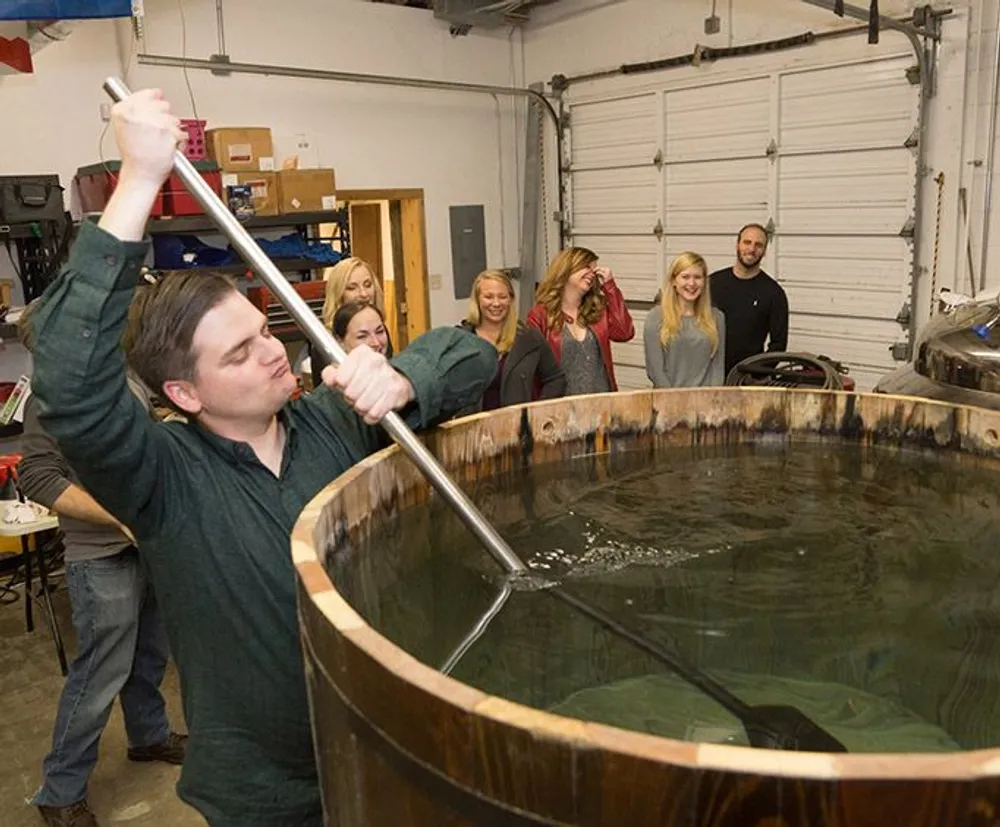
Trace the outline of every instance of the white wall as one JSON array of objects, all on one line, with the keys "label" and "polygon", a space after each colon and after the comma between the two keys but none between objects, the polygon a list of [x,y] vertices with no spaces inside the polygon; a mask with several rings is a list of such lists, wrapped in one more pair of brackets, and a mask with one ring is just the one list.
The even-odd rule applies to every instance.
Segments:
[{"label": "white wall", "polygon": [[[449,205],[485,204],[487,220],[487,251],[491,267],[517,263],[518,225],[511,105],[502,99],[499,127],[495,101],[487,95],[244,75],[220,77],[194,69],[187,74],[200,117],[215,125],[263,125],[273,127],[277,154],[291,153],[295,134],[307,134],[322,163],[336,168],[338,188],[422,188],[425,192],[429,271],[442,276],[440,289],[430,291],[432,324],[451,324],[462,318],[464,302],[454,301],[448,219]],[[278,5],[268,0],[244,0],[224,4],[226,45],[231,60],[509,86],[511,46],[506,32],[473,31],[470,36],[456,38],[428,11],[354,0],[286,0]],[[5,128],[0,135],[0,173],[58,171],[66,184],[78,166],[99,161],[101,81],[120,66],[115,22],[82,23],[65,43],[55,44],[37,56],[35,75],[0,80],[0,107],[23,118],[19,134]],[[184,0],[184,27],[177,0],[146,0],[146,53],[204,58],[218,51],[215,0]],[[192,109],[183,71],[133,64],[127,78],[132,87],[159,86],[183,117],[191,117]],[[504,165],[503,193],[500,181],[500,139],[510,161]],[[116,157],[112,138],[105,142],[107,157]]]},{"label": "white wall", "polygon": [[[696,44],[721,47],[770,40],[810,31],[815,33],[865,24],[858,21],[838,19],[833,13],[796,0],[717,0],[715,4],[722,25],[717,35],[704,35],[703,22],[713,6],[712,0],[565,0],[536,12],[524,34],[526,73],[528,81],[548,80],[555,74],[573,75],[615,68],[622,64],[692,53]],[[920,281],[925,293],[919,297],[916,315],[921,322],[930,314],[929,269],[933,259],[936,188],[932,180],[941,170],[946,174],[940,238],[939,284],[951,286],[956,282],[955,262],[958,248],[958,188],[967,176],[962,149],[965,116],[966,58],[970,12],[965,1],[946,4],[956,12],[946,23],[938,68],[938,91],[929,108],[930,127],[927,139],[927,174],[923,180],[924,212],[921,258],[929,272]],[[738,71],[739,58],[704,64],[696,70],[707,77]],[[918,3],[911,0],[884,0],[880,5],[883,15],[905,15]],[[782,53],[790,64],[809,60],[810,46]],[[882,41],[907,48],[903,36],[883,29]],[[986,15],[995,21],[997,0],[972,0],[987,3],[995,9]],[[595,90],[611,81],[596,81],[588,88]],[[865,33],[850,36],[865,44]],[[1000,256],[1000,226],[995,240]],[[554,176],[550,175],[549,186],[554,186]]]},{"label": "white wall", "polygon": [[[0,119],[4,125],[0,132],[0,175],[58,173],[63,184],[67,189],[78,166],[99,160],[98,143],[104,126],[99,117],[99,106],[106,98],[101,88],[101,78],[119,71],[115,30],[111,22],[79,22],[74,33],[64,42],[55,44],[33,55],[35,73],[0,76]],[[0,278],[14,278],[18,297],[21,291],[4,250],[0,255]],[[112,145],[110,139],[105,145],[109,152]]]}]

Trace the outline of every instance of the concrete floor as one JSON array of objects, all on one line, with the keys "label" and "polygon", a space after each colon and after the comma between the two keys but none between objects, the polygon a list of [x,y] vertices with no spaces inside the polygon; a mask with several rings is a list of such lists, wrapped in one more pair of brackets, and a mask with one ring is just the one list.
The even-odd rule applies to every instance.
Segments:
[{"label": "concrete floor", "polygon": [[[4,827],[40,827],[43,823],[36,809],[27,803],[40,784],[42,759],[48,750],[58,697],[63,683],[54,646],[41,604],[35,603],[35,631],[27,634],[24,619],[23,589],[18,589],[20,599],[11,604],[0,604],[0,824]],[[126,760],[127,743],[120,708],[116,706],[100,744],[100,759],[90,781],[88,799],[101,827],[124,825],[139,827],[205,827],[205,820],[177,798],[175,791],[179,768],[158,763],[138,764]],[[171,662],[163,686],[173,728],[185,732],[176,670]],[[60,579],[53,600],[70,659],[76,648],[68,599]]]}]

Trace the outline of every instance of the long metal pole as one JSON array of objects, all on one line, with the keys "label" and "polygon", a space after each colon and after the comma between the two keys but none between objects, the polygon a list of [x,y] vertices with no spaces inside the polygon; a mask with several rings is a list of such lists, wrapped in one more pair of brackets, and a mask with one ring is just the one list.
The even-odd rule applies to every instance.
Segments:
[{"label": "long metal pole", "polygon": [[[175,150],[174,169],[188,189],[245,260],[275,294],[310,340],[332,364],[339,365],[347,356],[334,338],[259,246],[182,153]],[[527,570],[526,566],[509,547],[493,526],[489,524],[473,503],[455,483],[429,451],[395,412],[390,412],[380,423],[426,477],[431,484],[457,513],[466,525],[508,573],[520,573]],[[114,100],[121,101],[131,93],[119,77],[108,77],[103,87]]]},{"label": "long metal pole", "polygon": [[992,203],[993,178],[995,159],[996,132],[998,108],[998,95],[1000,95],[1000,16],[998,16],[994,56],[995,66],[991,86],[991,104],[989,126],[987,137],[987,155],[984,186],[983,226],[982,226],[979,286],[980,291],[986,287]]}]

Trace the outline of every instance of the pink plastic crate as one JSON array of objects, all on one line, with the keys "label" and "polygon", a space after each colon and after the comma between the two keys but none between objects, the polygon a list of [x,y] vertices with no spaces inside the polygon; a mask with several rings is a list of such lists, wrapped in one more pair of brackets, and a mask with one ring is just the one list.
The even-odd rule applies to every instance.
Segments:
[{"label": "pink plastic crate", "polygon": [[181,128],[188,134],[184,154],[189,160],[203,160],[207,158],[207,149],[205,137],[206,120],[180,119]]}]

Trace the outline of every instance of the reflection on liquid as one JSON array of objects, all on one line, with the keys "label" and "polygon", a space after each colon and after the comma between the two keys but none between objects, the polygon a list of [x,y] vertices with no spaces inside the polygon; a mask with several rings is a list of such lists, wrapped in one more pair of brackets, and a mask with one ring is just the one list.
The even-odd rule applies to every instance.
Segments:
[{"label": "reflection on liquid", "polygon": [[[1000,530],[1000,471],[955,455],[864,449],[834,443],[666,451],[652,467],[646,454],[602,455],[477,484],[472,497],[536,574],[555,580],[682,655],[750,704],[792,704],[844,742],[851,751],[935,751],[1000,745],[1000,556],[995,553]],[[669,674],[655,661],[544,593],[516,590],[464,648],[453,677],[514,701],[672,737],[740,743],[740,726],[713,702]],[[369,563],[338,574],[338,587],[372,626],[433,667],[443,663],[497,601],[503,580],[494,563],[445,508],[435,505],[408,511],[369,538],[374,546],[425,544],[404,563],[392,554],[367,555]]]}]

